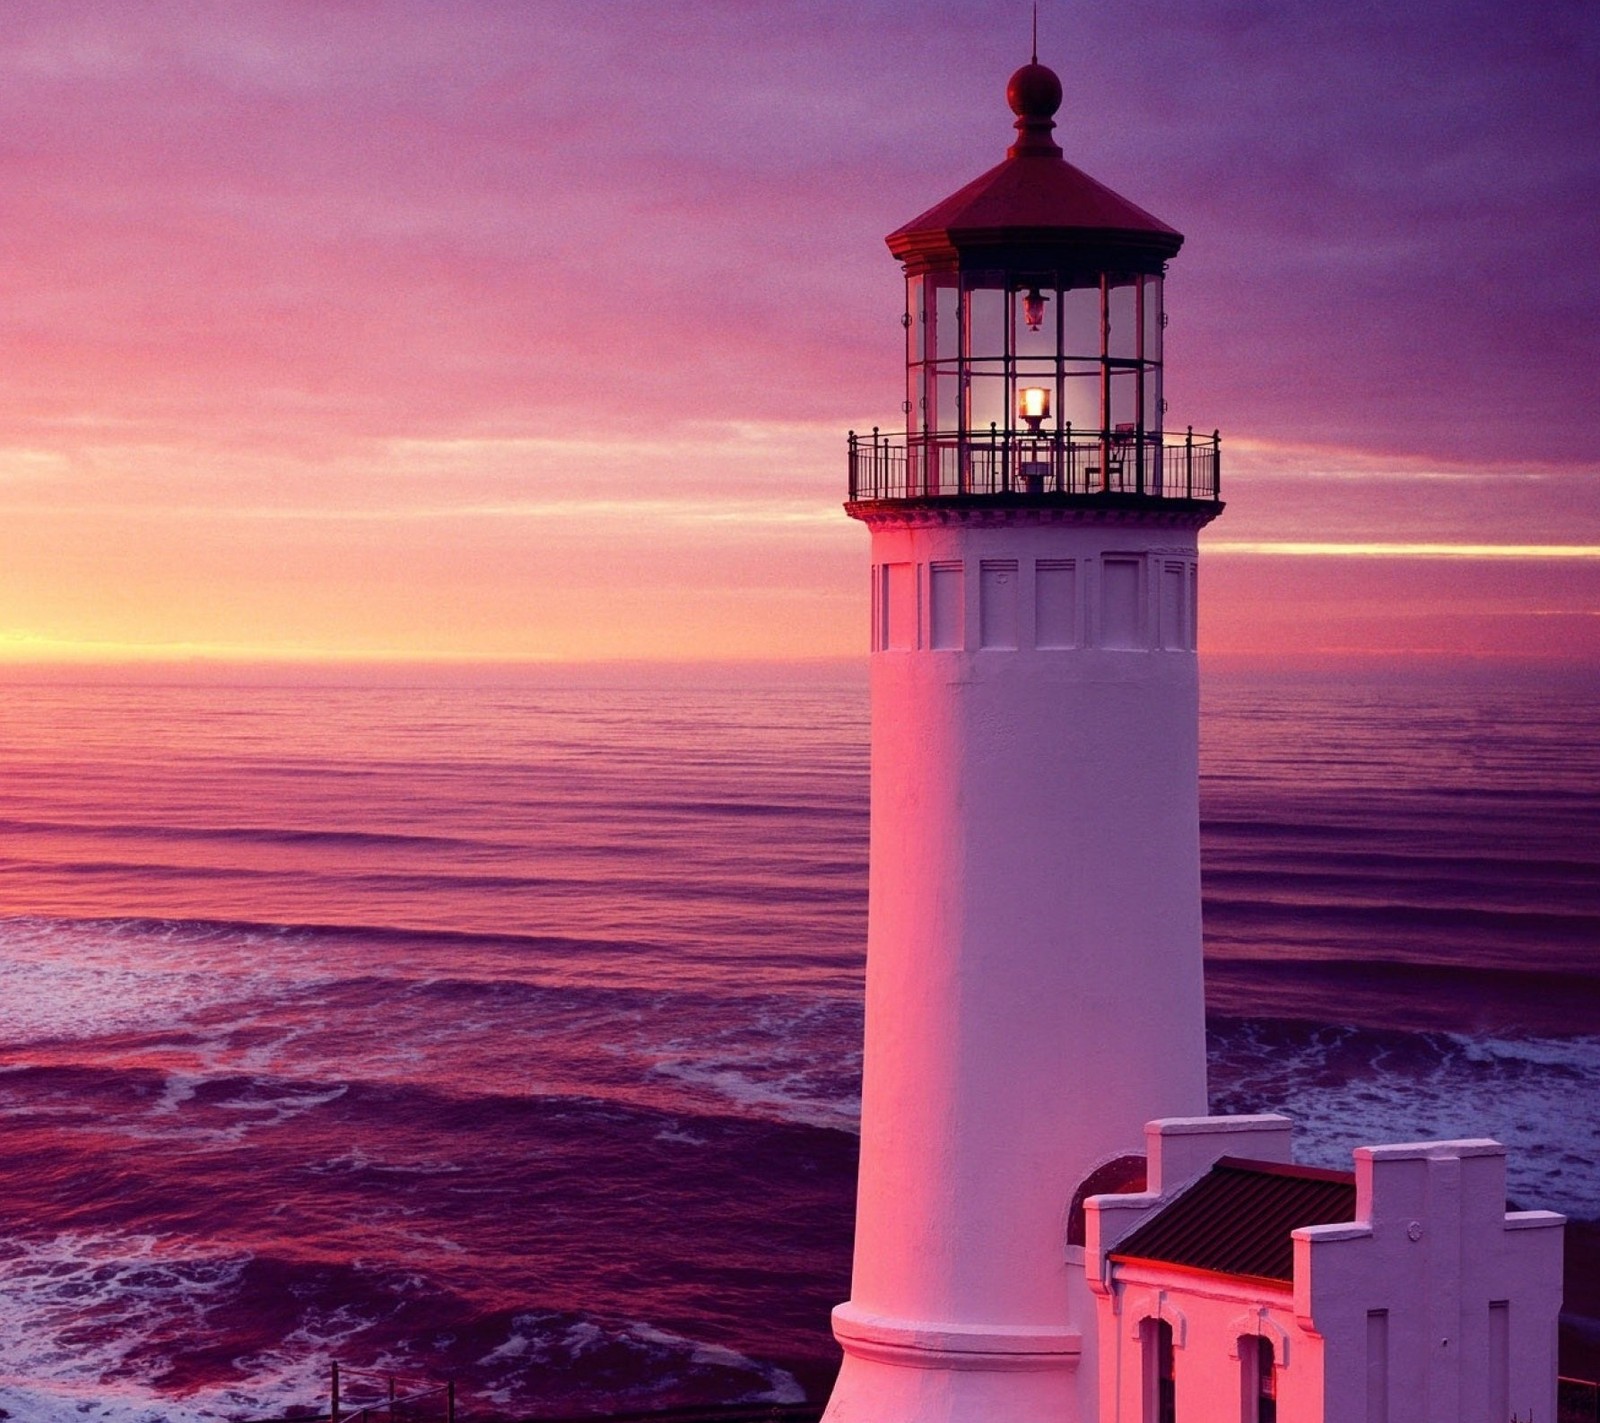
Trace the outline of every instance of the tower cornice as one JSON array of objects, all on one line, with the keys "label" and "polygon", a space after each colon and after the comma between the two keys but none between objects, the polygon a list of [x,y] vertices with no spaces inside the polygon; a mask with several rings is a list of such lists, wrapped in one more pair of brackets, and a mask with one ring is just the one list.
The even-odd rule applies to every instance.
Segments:
[{"label": "tower cornice", "polygon": [[1119,526],[1200,530],[1218,516],[1226,506],[1221,501],[1162,499],[1111,494],[1063,501],[1046,496],[998,495],[979,500],[966,496],[850,501],[843,506],[848,515],[865,523],[869,529],[953,526],[980,527],[1015,527],[1019,525]]}]

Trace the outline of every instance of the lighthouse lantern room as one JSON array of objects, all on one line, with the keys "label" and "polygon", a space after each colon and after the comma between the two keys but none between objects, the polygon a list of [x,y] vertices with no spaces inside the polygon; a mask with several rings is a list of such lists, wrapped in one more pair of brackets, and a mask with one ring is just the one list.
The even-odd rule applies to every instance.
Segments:
[{"label": "lighthouse lantern room", "polygon": [[1018,134],[1003,163],[890,235],[887,245],[905,266],[907,358],[905,440],[851,437],[851,500],[1010,494],[1099,495],[1216,500],[1218,438],[1163,439],[1163,276],[1183,240],[1180,234],[1065,161],[1051,131],[1063,91],[1054,71],[1032,62],[1013,75],[1007,92]]}]

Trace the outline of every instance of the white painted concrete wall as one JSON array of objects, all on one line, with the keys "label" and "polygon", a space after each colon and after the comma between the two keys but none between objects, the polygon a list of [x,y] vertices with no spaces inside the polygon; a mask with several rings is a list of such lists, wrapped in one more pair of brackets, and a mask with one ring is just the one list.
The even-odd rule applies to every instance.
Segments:
[{"label": "white painted concrete wall", "polygon": [[1143,1319],[1164,1319],[1173,1327],[1176,1400],[1181,1423],[1241,1423],[1242,1367],[1239,1338],[1259,1334],[1271,1340],[1279,1364],[1280,1418],[1289,1423],[1321,1416],[1300,1412],[1318,1397],[1321,1375],[1320,1344],[1299,1338],[1291,1287],[1273,1288],[1142,1264],[1112,1266],[1107,1258],[1118,1243],[1226,1156],[1277,1163],[1292,1162],[1292,1122],[1282,1115],[1158,1119],[1146,1125],[1147,1192],[1091,1197],[1086,1204],[1085,1270],[1097,1306],[1098,1423],[1144,1423],[1143,1353],[1140,1328]]},{"label": "white painted concrete wall", "polygon": [[896,513],[873,526],[872,815],[866,1047],[861,1166],[852,1300],[834,1314],[846,1358],[829,1410],[830,1423],[907,1423],[914,1419],[1070,1423],[1093,1417],[1092,1358],[1079,1405],[1077,1368],[1087,1297],[1066,1264],[1065,1215],[1076,1184],[1101,1162],[1142,1148],[1142,1125],[1154,1115],[1205,1109],[1204,1004],[1200,956],[1194,529],[1137,516],[1054,522],[1010,512],[963,521]]},{"label": "white painted concrete wall", "polygon": [[1551,1212],[1505,1212],[1505,1148],[1489,1139],[1363,1147],[1356,1150],[1357,1227],[1315,1227],[1296,1232],[1295,1304],[1303,1330],[1323,1336],[1327,1366],[1323,1418],[1381,1423],[1508,1423],[1509,1417],[1555,1419],[1556,1333],[1562,1290],[1562,1217]]},{"label": "white painted concrete wall", "polygon": [[1368,1147],[1355,1151],[1357,1196],[1353,1222],[1296,1230],[1294,1280],[1288,1289],[1145,1263],[1111,1264],[1107,1257],[1122,1239],[1224,1155],[1287,1162],[1289,1122],[1270,1117],[1151,1122],[1148,1135],[1152,1190],[1140,1195],[1092,1197],[1087,1206],[1086,1271],[1098,1305],[1099,1423],[1145,1423],[1140,1321],[1161,1318],[1173,1325],[1177,1415],[1185,1423],[1248,1423],[1239,1340],[1253,1333],[1271,1338],[1278,1363],[1278,1416],[1285,1423],[1505,1423],[1555,1419],[1556,1327],[1562,1291],[1561,1217],[1549,1212],[1506,1212],[1504,1147],[1487,1139]]},{"label": "white painted concrete wall", "polygon": [[1137,1264],[1118,1266],[1111,1306],[1100,1325],[1101,1379],[1099,1423],[1144,1423],[1141,1323],[1148,1318],[1165,1319],[1173,1329],[1176,1415],[1180,1423],[1255,1423],[1245,1398],[1255,1379],[1248,1377],[1240,1341],[1256,1335],[1271,1342],[1276,1364],[1279,1418],[1285,1423],[1321,1423],[1322,1341],[1297,1328],[1291,1288],[1274,1289],[1222,1277],[1206,1277]]}]

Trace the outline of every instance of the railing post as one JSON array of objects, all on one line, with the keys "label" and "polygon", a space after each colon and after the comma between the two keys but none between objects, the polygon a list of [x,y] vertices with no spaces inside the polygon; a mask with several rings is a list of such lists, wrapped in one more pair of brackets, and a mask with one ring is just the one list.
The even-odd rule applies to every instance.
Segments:
[{"label": "railing post", "polygon": [[1185,484],[1187,498],[1193,498],[1193,426],[1187,426],[1185,441],[1185,469],[1186,473]]},{"label": "railing post", "polygon": [[340,1401],[339,1368],[337,1361],[333,1361],[331,1365],[331,1396],[330,1423],[340,1423]]},{"label": "railing post", "polygon": [[848,489],[850,501],[855,502],[858,498],[857,451],[857,438],[855,433],[852,429],[848,434],[847,440],[848,448]]},{"label": "railing post", "polygon": [[1212,439],[1213,451],[1213,469],[1211,498],[1216,499],[1220,498],[1220,430],[1214,430]]},{"label": "railing post", "polygon": [[879,439],[879,427],[874,426],[872,431],[873,439],[873,453],[871,462],[874,497],[883,497],[882,489],[884,472],[880,462]]},{"label": "railing post", "polygon": [[999,492],[995,489],[995,482],[998,474],[1000,482],[1000,490],[1007,488],[1002,465],[1002,460],[998,446],[998,430],[996,422],[991,421],[990,428],[989,493]]}]

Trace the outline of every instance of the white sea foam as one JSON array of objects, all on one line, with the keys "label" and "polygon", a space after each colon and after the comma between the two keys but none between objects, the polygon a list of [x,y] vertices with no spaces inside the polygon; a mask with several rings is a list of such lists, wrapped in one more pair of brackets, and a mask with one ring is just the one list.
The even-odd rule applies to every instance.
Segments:
[{"label": "white sea foam", "polygon": [[363,1174],[371,1172],[399,1176],[432,1177],[461,1175],[470,1169],[460,1162],[434,1157],[400,1160],[390,1155],[370,1152],[359,1146],[352,1146],[319,1162],[308,1163],[305,1169],[313,1174],[333,1176]]},{"label": "white sea foam", "polygon": [[178,1073],[176,1083],[170,1078],[148,1115],[134,1115],[102,1122],[102,1130],[115,1133],[130,1140],[172,1146],[227,1148],[243,1145],[253,1134],[277,1128],[344,1096],[349,1090],[347,1083],[315,1084],[255,1078],[242,1095],[199,1103],[198,1088],[204,1080]]},{"label": "white sea foam", "polygon": [[288,988],[303,988],[310,977],[329,978],[327,969],[294,971],[280,941],[274,940],[273,953],[262,952],[268,935],[236,927],[224,929],[139,922],[68,922],[38,918],[0,918],[0,1038],[15,1048],[32,1043],[97,1039],[121,1033],[174,1031],[209,1035],[198,1021],[210,1008],[277,998]]},{"label": "white sea foam", "polygon": [[859,1132],[860,1019],[857,1005],[830,999],[801,1002],[775,999],[754,1004],[733,1023],[712,1023],[693,1035],[677,1034],[652,1041],[645,1030],[630,1048],[641,1056],[651,1080],[669,1080],[685,1089],[683,1105],[706,1112],[733,1107],[740,1114],[852,1132]]},{"label": "white sea foam", "polygon": [[61,959],[52,962],[21,956],[10,943],[0,958],[0,1034],[13,1047],[41,1041],[86,1040],[123,1032],[186,1025],[199,1007],[222,1000],[238,989],[200,974],[171,970],[152,973],[143,966],[74,960],[74,945],[61,945]]},{"label": "white sea foam", "polygon": [[299,1323],[273,1347],[231,1361],[239,1379],[173,1394],[162,1380],[185,1346],[208,1337],[207,1312],[231,1306],[249,1257],[207,1255],[200,1246],[171,1236],[65,1233],[37,1241],[10,1239],[0,1242],[0,1406],[15,1423],[58,1423],[66,1415],[92,1423],[211,1423],[280,1413],[292,1406],[327,1405],[329,1361],[372,1327],[373,1321],[351,1306],[304,1310]]},{"label": "white sea foam", "polygon": [[636,1322],[629,1326],[629,1333],[635,1338],[662,1348],[670,1355],[687,1349],[689,1364],[695,1366],[758,1373],[766,1388],[746,1401],[780,1404],[805,1402],[805,1394],[798,1382],[785,1371],[770,1365],[761,1365],[725,1346],[691,1340],[649,1324]]},{"label": "white sea foam", "polygon": [[737,1381],[746,1385],[737,1401],[781,1403],[804,1402],[804,1390],[788,1371],[759,1362],[722,1345],[695,1340],[646,1322],[633,1321],[612,1325],[568,1315],[531,1313],[514,1316],[506,1339],[478,1361],[493,1381],[481,1391],[487,1400],[506,1407],[525,1397],[525,1373],[535,1369],[557,1384],[562,1370],[606,1354],[616,1375],[607,1396],[614,1407],[648,1407],[652,1399],[697,1382],[717,1382],[716,1396],[731,1399],[727,1385]]},{"label": "white sea foam", "polygon": [[[1275,1033],[1257,1039],[1247,1024],[1239,1037],[1224,1044],[1222,1062],[1213,1070],[1213,1088],[1223,1087],[1226,1106],[1284,1111],[1297,1123],[1297,1155],[1308,1163],[1349,1170],[1352,1149],[1358,1145],[1489,1136],[1508,1147],[1508,1193],[1521,1207],[1554,1209],[1584,1219],[1600,1219],[1600,1176],[1592,1164],[1600,1159],[1600,1037],[1504,1039],[1451,1034],[1368,1036],[1353,1030],[1326,1030],[1292,1042]],[[1355,1058],[1366,1070],[1351,1070]]]},{"label": "white sea foam", "polygon": [[16,1423],[56,1423],[65,1415],[106,1423],[177,1423],[242,1416],[274,1391],[288,1402],[313,1396],[288,1379],[266,1382],[266,1393],[253,1382],[249,1395],[227,1388],[204,1391],[176,1403],[159,1392],[155,1381],[171,1361],[168,1340],[204,1336],[206,1311],[231,1295],[248,1261],[238,1256],[218,1257],[158,1236],[64,1232],[40,1241],[0,1241],[0,1404]]}]

